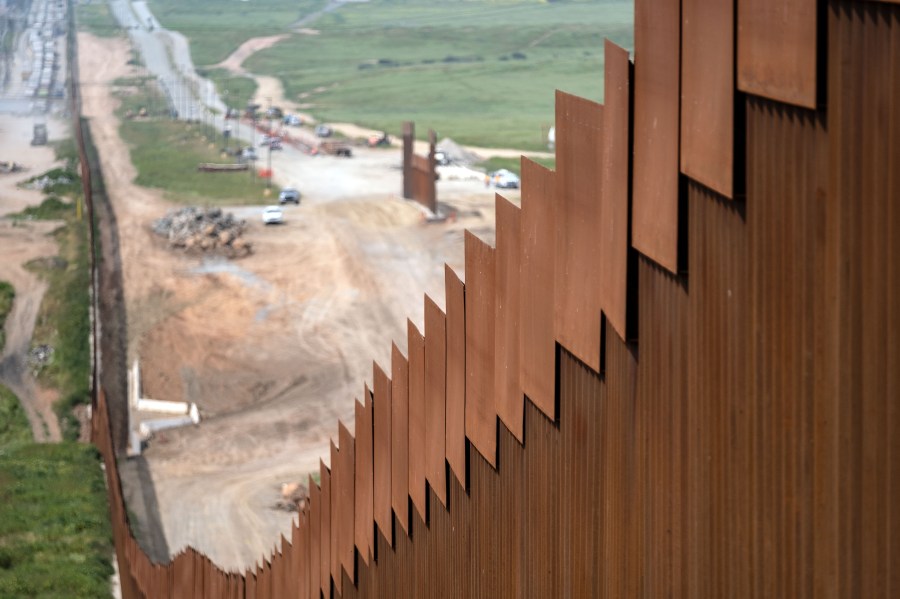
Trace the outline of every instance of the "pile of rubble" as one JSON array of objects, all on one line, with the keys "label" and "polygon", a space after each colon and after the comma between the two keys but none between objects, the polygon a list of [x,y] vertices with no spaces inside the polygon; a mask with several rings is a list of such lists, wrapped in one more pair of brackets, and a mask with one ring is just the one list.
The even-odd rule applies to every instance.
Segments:
[{"label": "pile of rubble", "polygon": [[167,239],[171,247],[206,252],[217,252],[232,256],[250,254],[252,245],[241,237],[246,227],[246,221],[236,219],[232,213],[224,213],[220,208],[187,207],[171,211],[153,223],[153,231],[158,235]]}]

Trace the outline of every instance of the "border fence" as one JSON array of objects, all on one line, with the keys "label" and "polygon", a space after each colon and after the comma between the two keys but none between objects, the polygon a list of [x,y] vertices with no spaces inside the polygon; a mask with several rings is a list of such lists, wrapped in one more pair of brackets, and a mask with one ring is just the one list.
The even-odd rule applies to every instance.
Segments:
[{"label": "border fence", "polygon": [[[408,356],[394,348],[390,365],[373,365],[373,389],[365,388],[352,427],[339,423],[319,485],[310,479],[310,501],[274,552],[243,573],[224,572],[191,548],[164,564],[152,564],[133,538],[124,509],[115,458],[111,407],[95,374],[93,438],[104,457],[123,597],[138,597],[895,597],[900,591],[900,116],[900,3],[871,1],[756,0],[714,4],[696,0],[636,0],[634,63],[623,49],[606,42],[605,105],[557,92],[557,168],[554,172],[523,159],[521,208],[498,196],[496,247],[466,234],[465,281],[447,267],[445,312],[426,296],[424,332],[408,324]],[[92,190],[84,143],[77,126],[89,209]]]}]

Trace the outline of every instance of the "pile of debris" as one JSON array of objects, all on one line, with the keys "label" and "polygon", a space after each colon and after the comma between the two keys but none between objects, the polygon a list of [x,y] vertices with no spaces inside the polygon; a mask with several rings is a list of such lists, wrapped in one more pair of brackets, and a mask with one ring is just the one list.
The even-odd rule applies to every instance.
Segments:
[{"label": "pile of debris", "polygon": [[27,170],[27,167],[19,163],[10,161],[0,161],[0,173],[4,174],[21,172]]},{"label": "pile of debris", "polygon": [[31,368],[33,376],[35,376],[50,362],[54,352],[54,348],[46,344],[42,344],[32,347],[29,351],[26,357],[26,361]]},{"label": "pile of debris", "polygon": [[232,213],[225,213],[219,208],[187,207],[171,211],[153,223],[153,231],[158,235],[167,239],[171,247],[206,252],[218,252],[229,256],[246,255],[251,252],[251,244],[241,237],[246,227],[246,221],[236,219]]}]

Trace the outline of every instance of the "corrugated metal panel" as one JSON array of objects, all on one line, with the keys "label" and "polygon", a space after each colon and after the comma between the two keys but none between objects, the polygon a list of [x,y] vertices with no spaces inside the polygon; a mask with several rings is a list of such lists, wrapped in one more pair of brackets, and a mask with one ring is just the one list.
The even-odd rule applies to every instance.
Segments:
[{"label": "corrugated metal panel", "polygon": [[445,264],[445,286],[447,311],[446,322],[447,343],[446,398],[446,457],[451,470],[461,485],[466,486],[466,435],[465,428],[466,380],[466,325],[465,286],[453,270]]},{"label": "corrugated metal panel", "polygon": [[635,0],[635,50],[633,168],[633,197],[632,246],[673,273],[678,269],[678,213],[680,70],[680,0]]},{"label": "corrugated metal panel", "polygon": [[600,227],[600,199],[602,192],[603,107],[598,103],[557,91],[556,96],[556,151],[557,155],[556,188],[557,192],[555,274],[555,323],[556,339],[598,372],[600,364],[601,283],[597,260],[606,259],[601,254],[603,247],[596,229]]},{"label": "corrugated metal panel", "polygon": [[492,466],[496,464],[497,411],[494,403],[495,311],[495,264],[494,249],[467,230],[465,235],[466,286],[465,301],[466,323],[466,390],[465,423],[466,437]]},{"label": "corrugated metal panel", "polygon": [[604,134],[602,139],[603,179],[603,192],[601,196],[597,231],[602,248],[598,265],[600,284],[600,302],[605,315],[621,338],[626,339],[627,266],[629,242],[628,218],[629,214],[631,97],[631,65],[627,51],[607,40],[604,47],[605,64],[604,107]]},{"label": "corrugated metal panel", "polygon": [[496,247],[495,364],[495,398],[497,414],[516,438],[522,443],[523,435],[524,399],[520,384],[519,347],[520,301],[519,295],[520,287],[519,259],[521,240],[520,209],[499,194],[496,198]]},{"label": "corrugated metal panel", "polygon": [[[320,460],[321,501],[320,512],[320,570],[319,583],[323,596],[330,596],[331,588],[331,547],[334,528],[332,518],[332,504],[331,473],[328,467]],[[333,441],[329,444],[333,447]]]},{"label": "corrugated metal panel", "polygon": [[407,360],[395,344],[392,344],[392,362],[391,439],[391,504],[397,520],[404,532],[409,533],[409,510],[408,487],[409,459],[409,415],[408,408],[409,386],[409,369]]},{"label": "corrugated metal panel", "polygon": [[424,308],[425,330],[425,411],[426,442],[425,459],[426,477],[435,494],[443,505],[447,506],[446,479],[445,424],[446,418],[446,381],[447,361],[446,316],[431,298],[426,295]]},{"label": "corrugated metal panel", "polygon": [[320,488],[310,475],[309,480],[310,508],[309,513],[309,596],[314,599],[320,597],[321,561],[321,555],[319,549],[322,543],[321,526],[322,497]]},{"label": "corrugated metal panel", "polygon": [[373,507],[375,523],[391,544],[393,529],[391,507],[391,496],[392,488],[391,481],[392,461],[391,454],[392,450],[391,431],[392,416],[391,403],[391,381],[380,367],[376,363],[373,367],[373,378],[374,396],[373,400],[374,432],[373,442],[374,456],[373,462],[374,476],[374,494]]},{"label": "corrugated metal panel", "polygon": [[[340,564],[353,581],[355,566],[354,560],[355,490],[355,440],[345,425],[339,421],[339,438],[340,448],[339,452],[340,472],[341,476],[336,488],[339,499],[337,504],[339,508],[338,533],[336,537],[338,548],[336,554]],[[335,576],[341,577],[339,570]]]},{"label": "corrugated metal panel", "polygon": [[355,431],[356,435],[354,476],[355,490],[354,510],[356,515],[354,527],[354,537],[356,546],[364,563],[369,565],[374,549],[373,535],[374,523],[374,493],[372,400],[369,390],[365,386],[364,391],[364,405],[355,401]]},{"label": "corrugated metal panel", "polygon": [[310,599],[309,590],[310,547],[309,534],[309,504],[307,500],[306,505],[301,507],[298,514],[297,537],[297,541],[293,543],[294,547],[295,577],[296,592],[295,595],[296,599]]},{"label": "corrugated metal panel", "polygon": [[425,403],[425,341],[422,335],[411,321],[407,321],[409,365],[409,399],[408,404],[409,424],[409,453],[408,494],[423,521],[426,517],[425,472],[426,444]]},{"label": "corrugated metal panel", "polygon": [[554,308],[555,221],[555,205],[556,197],[554,172],[532,161],[522,158],[521,254],[520,259],[521,280],[520,299],[520,378],[522,390],[551,420],[555,420],[555,339],[553,322]]},{"label": "corrugated metal panel", "polygon": [[[896,496],[900,470],[900,306],[894,299],[900,292],[900,169],[892,168],[900,154],[900,11],[895,4],[832,1],[828,10],[828,111],[815,112],[754,97],[746,101],[747,201],[731,202],[697,182],[686,185],[686,272],[674,277],[649,259],[637,259],[640,345],[623,342],[607,320],[602,377],[564,348],[559,348],[558,421],[527,402],[524,447],[501,425],[494,468],[471,446],[469,489],[451,476],[446,511],[429,492],[428,526],[413,512],[409,537],[400,534],[394,550],[382,534],[372,533],[378,561],[360,562],[357,587],[340,564],[337,583],[346,597],[596,596],[601,597],[894,597],[900,583],[900,529]],[[314,596],[331,595],[329,542],[342,543],[348,501],[343,501],[350,434],[343,426],[331,476],[321,463],[323,489],[311,482],[309,516],[303,511],[292,539],[242,576],[226,576],[203,555],[188,549],[165,566],[151,565],[128,530],[104,395],[98,388],[92,434],[103,457],[123,596],[293,596],[289,581],[304,582],[292,564],[306,552]],[[465,305],[463,284],[449,272],[447,327],[459,327],[456,363],[465,378]],[[373,447],[386,434],[383,461],[390,465],[390,380],[376,369],[376,398],[367,411],[386,410],[387,425],[375,424]],[[523,256],[532,247],[528,196],[523,207]],[[389,465],[386,487],[389,535],[391,475]],[[464,414],[465,391],[458,389],[459,413]],[[526,163],[524,182],[535,180]]]},{"label": "corrugated metal panel", "polygon": [[705,2],[701,0],[682,0],[681,123],[680,165],[683,173],[726,197],[733,198],[734,170],[734,124],[735,90],[734,57],[735,52],[734,27],[735,18],[733,2]]},{"label": "corrugated metal panel", "polygon": [[832,213],[839,242],[836,263],[829,263],[840,276],[836,292],[839,376],[837,392],[829,396],[835,400],[819,407],[836,426],[829,429],[827,439],[838,441],[822,483],[839,491],[829,510],[836,535],[815,539],[839,547],[836,578],[841,596],[890,597],[900,592],[897,486],[900,456],[900,303],[900,174],[900,7],[892,4],[831,2],[829,6],[828,108],[827,127],[830,149],[828,166]]},{"label": "corrugated metal panel", "polygon": [[817,2],[813,0],[738,0],[737,27],[737,88],[744,92],[807,108],[815,108],[817,101]]}]

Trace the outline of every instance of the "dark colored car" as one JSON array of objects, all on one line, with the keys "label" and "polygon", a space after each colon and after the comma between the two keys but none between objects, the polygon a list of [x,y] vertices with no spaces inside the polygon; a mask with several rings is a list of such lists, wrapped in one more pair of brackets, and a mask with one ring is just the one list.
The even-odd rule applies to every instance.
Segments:
[{"label": "dark colored car", "polygon": [[288,187],[282,190],[279,196],[279,203],[282,204],[289,203],[293,203],[299,205],[300,201],[301,194],[297,189]]}]

